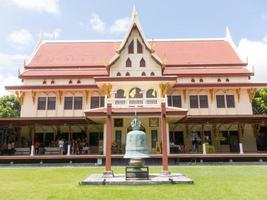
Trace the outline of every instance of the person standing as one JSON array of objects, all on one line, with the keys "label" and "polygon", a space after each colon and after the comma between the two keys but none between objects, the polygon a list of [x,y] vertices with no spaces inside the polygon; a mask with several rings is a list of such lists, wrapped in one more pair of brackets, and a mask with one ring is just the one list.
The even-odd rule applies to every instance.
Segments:
[{"label": "person standing", "polygon": [[34,145],[35,153],[37,156],[39,153],[40,144],[37,140]]},{"label": "person standing", "polygon": [[61,138],[58,142],[59,149],[60,151],[60,155],[63,155],[64,145],[64,140]]},{"label": "person standing", "polygon": [[11,142],[8,142],[7,148],[8,152],[8,155],[10,155],[12,150],[12,147]]},{"label": "person standing", "polygon": [[15,142],[13,140],[11,143],[11,152],[14,156],[15,152]]}]

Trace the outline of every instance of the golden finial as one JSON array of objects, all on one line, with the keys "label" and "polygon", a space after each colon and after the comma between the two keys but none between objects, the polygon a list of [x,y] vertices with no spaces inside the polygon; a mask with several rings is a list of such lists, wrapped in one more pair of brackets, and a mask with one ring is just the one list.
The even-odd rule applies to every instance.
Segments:
[{"label": "golden finial", "polygon": [[106,57],[104,60],[104,66],[108,66],[108,59]]},{"label": "golden finial", "polygon": [[167,58],[166,53],[164,53],[163,60],[163,65],[166,65],[167,63]]},{"label": "golden finial", "polygon": [[154,41],[154,39],[152,39],[151,43],[150,41],[151,47],[151,51],[154,52],[155,52],[156,45]]}]

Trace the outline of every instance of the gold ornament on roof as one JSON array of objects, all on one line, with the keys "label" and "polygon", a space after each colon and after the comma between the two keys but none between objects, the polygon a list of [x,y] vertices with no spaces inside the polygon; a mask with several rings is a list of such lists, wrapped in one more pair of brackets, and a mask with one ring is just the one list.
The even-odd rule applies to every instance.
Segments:
[{"label": "gold ornament on roof", "polygon": [[34,91],[31,92],[32,97],[32,101],[34,105],[35,104],[36,94],[36,92]]},{"label": "gold ornament on roof", "polygon": [[153,40],[150,44],[151,44],[151,51],[154,52],[155,52],[156,45]]},{"label": "gold ornament on roof", "polygon": [[164,67],[166,65],[168,60],[166,54],[167,53],[164,53],[163,62]]},{"label": "gold ornament on roof", "polygon": [[16,91],[16,95],[18,99],[20,104],[22,105],[24,101],[25,92],[20,91]]},{"label": "gold ornament on roof", "polygon": [[169,93],[171,88],[171,84],[169,83],[161,83],[159,84],[161,95],[161,97],[163,97]]},{"label": "gold ornament on roof", "polygon": [[240,102],[241,92],[241,88],[237,88],[239,89],[236,89],[237,99],[238,97],[238,102]]},{"label": "gold ornament on roof", "polygon": [[113,86],[109,83],[107,84],[103,84],[102,88],[101,86],[102,93],[108,97],[109,99],[111,97],[112,87]]},{"label": "gold ornament on roof", "polygon": [[104,60],[104,66],[108,66],[108,59],[106,57]]},{"label": "gold ornament on roof", "polygon": [[252,102],[257,90],[256,88],[249,88],[251,89],[247,89],[248,94],[249,96],[249,100],[251,104]]}]

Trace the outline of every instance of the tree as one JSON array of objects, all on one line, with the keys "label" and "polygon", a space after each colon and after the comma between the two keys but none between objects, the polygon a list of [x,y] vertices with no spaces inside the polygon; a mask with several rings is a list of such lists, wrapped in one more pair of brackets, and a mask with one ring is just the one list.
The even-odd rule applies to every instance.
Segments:
[{"label": "tree", "polygon": [[257,90],[257,91],[254,98],[252,103],[253,111],[254,114],[267,114],[267,89],[259,89],[261,90]]},{"label": "tree", "polygon": [[4,96],[0,97],[0,117],[18,117],[20,116],[20,112],[21,108],[20,104],[16,96],[14,95],[10,95],[8,96]]}]

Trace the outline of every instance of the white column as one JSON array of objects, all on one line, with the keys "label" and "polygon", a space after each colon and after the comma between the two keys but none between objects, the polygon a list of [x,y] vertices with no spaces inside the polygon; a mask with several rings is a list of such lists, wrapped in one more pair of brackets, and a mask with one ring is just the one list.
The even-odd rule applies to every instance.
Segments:
[{"label": "white column", "polygon": [[243,144],[241,143],[239,143],[240,153],[240,154],[244,154],[243,148]]},{"label": "white column", "polygon": [[203,143],[203,154],[206,154],[206,143]]},{"label": "white column", "polygon": [[169,156],[170,153],[170,147],[169,134],[169,123],[166,123],[166,127],[167,141],[167,152]]},{"label": "white column", "polygon": [[70,156],[71,145],[69,143],[68,145],[67,152],[67,156]]},{"label": "white column", "polygon": [[106,155],[106,134],[107,130],[106,132],[107,128],[106,123],[104,123],[103,128],[103,155]]},{"label": "white column", "polygon": [[34,156],[34,145],[31,145],[31,149],[30,156]]}]

